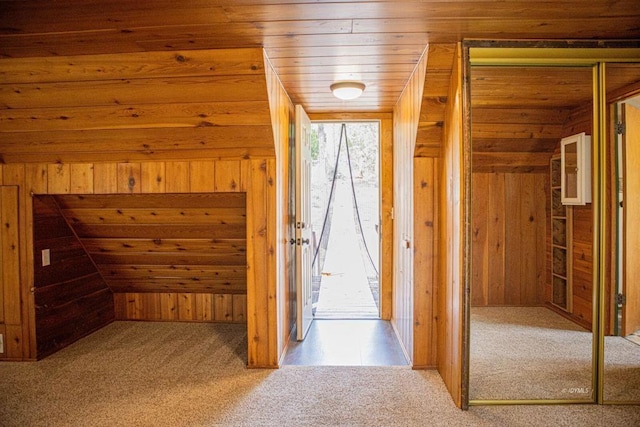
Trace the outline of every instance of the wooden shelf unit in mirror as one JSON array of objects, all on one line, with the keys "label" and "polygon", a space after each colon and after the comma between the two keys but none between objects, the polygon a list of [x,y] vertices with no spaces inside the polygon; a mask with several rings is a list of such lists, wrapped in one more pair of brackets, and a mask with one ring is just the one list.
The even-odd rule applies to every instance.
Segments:
[{"label": "wooden shelf unit in mirror", "polygon": [[562,203],[562,191],[561,178],[563,171],[562,167],[561,156],[557,155],[551,158],[550,165],[551,230],[551,252],[552,256],[551,263],[551,303],[565,311],[571,312],[572,306],[572,284],[571,275],[572,267],[571,263],[572,255],[571,250],[572,210],[572,206],[567,206]]}]

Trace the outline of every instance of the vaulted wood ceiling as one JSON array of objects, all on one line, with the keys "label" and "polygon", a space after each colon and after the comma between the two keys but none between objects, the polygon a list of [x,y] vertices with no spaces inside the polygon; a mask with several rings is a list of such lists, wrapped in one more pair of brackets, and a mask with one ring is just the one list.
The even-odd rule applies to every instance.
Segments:
[{"label": "vaulted wood ceiling", "polygon": [[[303,104],[309,112],[391,111],[415,66],[427,45],[453,43],[466,38],[507,39],[587,39],[594,38],[627,39],[640,37],[640,2],[632,0],[483,1],[472,0],[374,1],[298,0],[158,0],[151,1],[104,0],[18,0],[1,2],[0,11],[0,57],[35,57],[197,49],[207,49],[263,46],[293,102]],[[368,86],[364,94],[358,101],[342,102],[332,97],[328,87],[333,81],[362,80]]]}]

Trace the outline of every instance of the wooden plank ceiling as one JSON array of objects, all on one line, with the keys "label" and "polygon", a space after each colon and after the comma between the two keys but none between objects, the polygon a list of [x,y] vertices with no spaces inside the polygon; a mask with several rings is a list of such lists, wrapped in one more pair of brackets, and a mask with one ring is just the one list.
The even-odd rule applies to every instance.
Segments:
[{"label": "wooden plank ceiling", "polygon": [[[264,47],[293,102],[303,104],[309,112],[388,112],[392,110],[412,71],[428,44],[451,44],[466,38],[507,39],[585,39],[596,38],[627,39],[640,37],[640,3],[636,0],[564,0],[532,2],[527,0],[405,1],[265,0],[156,0],[152,1],[104,0],[19,0],[2,2],[0,9],[0,57],[42,57],[226,48]],[[364,95],[356,101],[344,102],[332,97],[328,85],[339,80],[361,80],[368,86]]]},{"label": "wooden plank ceiling", "polygon": [[[586,128],[591,128],[593,90],[592,69],[588,67],[496,67],[474,66],[471,70],[472,140],[474,155],[474,171],[506,171],[511,172],[548,171],[549,158],[559,147],[559,141],[563,137],[576,132],[574,128],[576,122],[587,120]],[[612,64],[607,81],[607,92],[609,99],[640,86],[640,73],[637,65],[624,65]]]}]

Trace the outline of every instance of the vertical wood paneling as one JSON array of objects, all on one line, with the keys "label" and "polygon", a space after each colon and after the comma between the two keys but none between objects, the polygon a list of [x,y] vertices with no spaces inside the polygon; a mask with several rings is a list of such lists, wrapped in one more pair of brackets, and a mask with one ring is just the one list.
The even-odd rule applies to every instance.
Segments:
[{"label": "vertical wood paneling", "polygon": [[274,309],[276,302],[273,293],[275,293],[275,278],[269,268],[275,268],[274,249],[270,236],[271,228],[269,219],[273,215],[270,211],[275,207],[269,193],[269,187],[273,187],[273,179],[269,175],[269,160],[249,160],[249,185],[252,190],[247,196],[247,212],[253,212],[247,219],[247,241],[254,243],[247,248],[247,268],[249,273],[247,277],[247,327],[249,331],[254,331],[253,335],[248,337],[249,343],[249,365],[255,367],[277,365],[277,353],[270,347],[272,343],[271,338],[276,336],[269,330],[273,327],[277,328],[274,321]]},{"label": "vertical wood paneling", "polygon": [[178,304],[177,308],[178,312],[178,318],[181,320],[195,320],[195,294],[187,293],[179,293],[178,296]]},{"label": "vertical wood paneling", "polygon": [[[24,164],[8,164],[3,166],[3,177],[4,185],[13,185],[18,186],[18,228],[19,244],[15,247],[19,247],[19,280],[17,284],[20,297],[21,324],[6,326],[10,349],[6,356],[13,359],[25,358],[34,360],[36,356],[34,327],[32,322],[34,308],[32,296],[30,292],[31,284],[31,275],[31,270],[27,264],[29,259],[27,247],[33,243],[25,239],[29,234],[27,228],[31,221],[32,210],[30,200],[30,192],[25,184],[26,176],[26,169]],[[10,304],[15,304],[14,300]]]},{"label": "vertical wood paneling", "polygon": [[115,163],[98,163],[94,165],[94,193],[99,194],[109,194],[118,192],[118,165]]},{"label": "vertical wood paneling", "polygon": [[393,280],[394,272],[393,259],[394,229],[393,220],[394,174],[393,151],[393,123],[392,119],[382,119],[380,128],[381,138],[380,142],[381,162],[380,168],[381,208],[381,232],[382,236],[380,242],[381,263],[380,276],[380,314],[382,319],[389,320],[392,318],[393,308]]},{"label": "vertical wood paneling", "polygon": [[166,320],[179,320],[178,303],[178,293],[160,293],[160,307],[161,319]]},{"label": "vertical wood paneling", "polygon": [[140,183],[141,179],[141,167],[140,163],[119,163],[117,166],[117,192],[123,194],[132,194],[141,192],[141,187]]},{"label": "vertical wood paneling", "polygon": [[473,265],[471,291],[471,306],[495,306],[506,305],[535,306],[542,303],[541,295],[544,291],[544,281],[546,266],[546,207],[545,174],[507,173],[473,173],[472,205],[473,231],[472,251]]},{"label": "vertical wood paneling", "polygon": [[214,296],[214,320],[222,322],[229,322],[233,321],[233,300],[232,295],[226,294],[219,294]]},{"label": "vertical wood paneling", "polygon": [[444,133],[444,143],[442,153],[440,204],[441,232],[439,252],[441,281],[438,290],[438,370],[455,404],[460,408],[463,404],[463,392],[462,388],[464,316],[463,306],[464,280],[463,261],[464,247],[464,208],[461,204],[461,196],[472,189],[464,189],[464,170],[469,166],[464,163],[463,143],[462,66],[460,46],[458,44],[455,56],[448,100]]},{"label": "vertical wood paneling", "polygon": [[189,169],[190,187],[191,192],[211,192],[215,191],[214,170],[215,161],[191,161]]},{"label": "vertical wood paneling", "polygon": [[[394,155],[394,203],[393,207],[395,219],[393,232],[394,238],[394,299],[394,315],[391,320],[395,328],[404,351],[412,364],[414,363],[414,300],[415,296],[414,267],[414,246],[417,242],[413,236],[414,218],[414,153],[423,91],[427,58],[424,54],[415,69],[394,109],[393,115]],[[419,281],[418,287],[425,286],[424,281]]]},{"label": "vertical wood paneling", "polygon": [[213,314],[213,294],[195,294],[195,319],[205,321],[212,321],[214,317]]},{"label": "vertical wood paneling", "polygon": [[[275,226],[273,238],[275,243],[275,290],[278,300],[273,314],[279,321],[276,326],[277,334],[276,339],[272,341],[277,349],[277,358],[283,355],[289,340],[291,331],[295,322],[294,296],[295,282],[294,268],[295,256],[294,248],[287,243],[290,237],[294,235],[292,208],[290,190],[290,172],[292,168],[290,155],[293,142],[293,133],[295,121],[293,104],[265,53],[265,70],[275,152],[274,177],[273,197],[275,221]],[[246,318],[247,297],[234,296],[234,319]],[[243,161],[240,167],[240,190],[244,187]]]},{"label": "vertical wood paneling", "polygon": [[437,331],[436,327],[437,275],[436,261],[437,251],[438,214],[436,201],[439,189],[437,180],[438,170],[438,160],[433,158],[420,157],[414,159],[414,223],[413,227],[415,247],[413,253],[414,258],[413,335],[414,344],[413,361],[413,368],[435,367],[437,363],[436,335]]},{"label": "vertical wood paneling", "polygon": [[141,180],[140,187],[142,193],[166,193],[166,177],[165,162],[146,162],[141,164]]},{"label": "vertical wood paneling", "polygon": [[70,193],[75,194],[91,194],[94,190],[94,183],[93,181],[94,177],[93,164],[70,164]]},{"label": "vertical wood paneling", "polygon": [[66,194],[70,192],[71,182],[70,164],[57,163],[59,164],[50,164],[48,167],[48,192],[51,194]]},{"label": "vertical wood paneling", "polygon": [[470,299],[472,306],[477,305],[484,305],[488,301],[489,295],[488,283],[489,281],[489,239],[491,238],[488,232],[490,219],[489,214],[489,202],[492,198],[490,192],[487,195],[489,175],[485,174],[474,174],[473,178],[471,199],[472,207],[472,242],[473,246],[472,261],[473,268],[472,275],[472,286]]},{"label": "vertical wood paneling", "polygon": [[2,318],[5,324],[18,325],[21,323],[21,312],[20,308],[21,304],[16,304],[15,301],[21,301],[20,290],[19,235],[18,208],[18,187],[14,186],[4,186],[0,188],[0,215],[2,227],[0,254],[1,254],[3,302]]},{"label": "vertical wood paneling", "polygon": [[537,239],[536,234],[537,229],[536,225],[538,221],[544,221],[545,217],[540,218],[536,218],[536,205],[543,202],[543,200],[535,200],[534,197],[536,193],[535,184],[535,175],[529,174],[522,174],[521,189],[522,193],[520,198],[521,206],[521,229],[522,255],[521,259],[522,265],[520,281],[520,304],[529,303],[538,304],[537,297],[538,292],[537,285],[537,258],[545,253],[543,249],[536,246]]},{"label": "vertical wood paneling", "polygon": [[[488,240],[487,261],[487,284],[482,286],[486,291],[487,298],[486,303],[490,305],[497,305],[504,304],[505,286],[505,259],[506,237],[505,217],[507,214],[507,203],[504,196],[505,192],[505,180],[503,174],[490,174],[488,183],[489,187],[488,229],[487,232]],[[473,179],[474,185],[476,176],[474,175]]]},{"label": "vertical wood paneling", "polygon": [[[22,301],[22,323],[14,328],[7,328],[7,348],[19,348],[16,358],[35,357],[35,335],[30,336],[33,301],[29,291],[32,281],[25,261],[33,258],[29,230],[30,207],[28,192],[57,194],[78,193],[114,194],[180,192],[244,191],[250,195],[257,189],[253,211],[262,227],[255,229],[260,249],[253,252],[264,258],[248,274],[253,275],[254,289],[259,289],[261,303],[250,308],[245,295],[230,295],[231,307],[224,316],[239,322],[246,320],[250,311],[255,313],[255,324],[268,325],[262,331],[248,330],[255,344],[250,351],[250,366],[277,366],[279,351],[285,344],[283,327],[276,324],[284,306],[276,300],[284,295],[280,291],[288,276],[284,234],[287,222],[288,148],[292,105],[280,85],[276,113],[265,111],[267,92],[261,67],[255,68],[255,58],[262,58],[262,49],[256,49],[240,67],[251,67],[252,78],[230,79],[239,65],[225,63],[212,72],[208,66],[201,68],[210,84],[223,89],[202,98],[193,118],[182,104],[195,102],[179,90],[154,93],[153,84],[167,85],[153,78],[133,76],[128,82],[141,78],[147,86],[140,92],[130,92],[126,84],[110,77],[107,83],[118,96],[123,108],[136,108],[137,104],[157,103],[159,107],[144,111],[145,117],[118,115],[109,108],[93,107],[93,102],[102,103],[103,93],[88,94],[89,85],[65,78],[74,92],[74,97],[55,97],[56,85],[43,82],[42,96],[28,100],[20,95],[20,115],[30,114],[45,103],[52,109],[77,108],[77,114],[53,133],[58,121],[31,120],[25,128],[15,128],[17,132],[28,132],[29,140],[35,144],[46,140],[38,151],[22,149],[12,142],[3,147],[3,159],[13,151],[12,165],[0,165],[2,182],[20,186],[19,226],[22,284],[20,290]],[[116,296],[116,312],[119,318],[159,320],[163,317],[214,320],[213,295],[175,297],[159,294],[126,293]],[[176,84],[191,84],[192,80],[184,81],[184,68],[169,54],[166,74],[177,73]],[[255,172],[251,164],[266,161],[268,173]],[[181,126],[166,128],[167,120],[175,120],[178,113]],[[189,68],[199,61],[196,53],[188,62]],[[98,81],[105,78],[100,71],[89,79]],[[252,103],[237,100],[242,96],[251,97]],[[276,144],[280,154],[276,163],[274,159]],[[213,164],[223,162],[217,174]],[[279,129],[276,139],[271,129]],[[52,78],[59,81],[64,72]],[[144,129],[139,127],[141,119],[145,121]],[[234,55],[232,51],[215,55]]]},{"label": "vertical wood paneling", "polygon": [[233,192],[240,191],[240,161],[221,161],[215,161],[214,172],[214,191],[219,192]]},{"label": "vertical wood paneling", "polygon": [[242,323],[246,322],[246,313],[247,299],[247,295],[241,295],[235,294],[237,295],[233,295],[233,318],[234,322]]},{"label": "vertical wood paneling", "polygon": [[521,204],[518,197],[521,191],[521,175],[517,174],[511,179],[505,181],[505,199],[513,201],[509,206],[509,210],[505,217],[505,232],[506,236],[516,236],[505,241],[505,304],[510,305],[517,305],[520,300],[520,281],[522,269],[522,265],[520,257],[522,248],[521,233]]},{"label": "vertical wood paneling", "polygon": [[166,162],[165,171],[167,179],[165,179],[165,188],[167,193],[180,193],[189,192],[190,190],[189,162],[185,161],[178,162]]},{"label": "vertical wood paneling", "polygon": [[0,236],[0,263],[2,284],[0,286],[1,297],[0,305],[2,305],[1,314],[2,321],[5,325],[6,335],[4,339],[6,348],[3,356],[9,359],[20,359],[23,355],[23,339],[21,326],[22,322],[22,304],[17,302],[22,301],[21,284],[19,225],[18,197],[19,191],[18,186],[1,186],[0,191],[0,218],[2,226],[2,232]]},{"label": "vertical wood paneling", "polygon": [[48,164],[25,164],[25,174],[26,184],[30,192],[34,194],[46,194],[48,190]]}]

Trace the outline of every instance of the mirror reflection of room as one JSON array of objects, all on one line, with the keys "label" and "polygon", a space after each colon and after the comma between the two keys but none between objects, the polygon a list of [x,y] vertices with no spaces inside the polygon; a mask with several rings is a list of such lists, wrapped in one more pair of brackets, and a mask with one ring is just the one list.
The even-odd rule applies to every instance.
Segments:
[{"label": "mirror reflection of room", "polygon": [[637,254],[640,243],[640,153],[640,64],[607,64],[605,76],[608,119],[607,146],[610,162],[609,198],[607,202],[610,225],[610,241],[614,249],[609,251],[607,284],[605,282],[605,311],[610,314],[604,324],[604,400],[612,402],[640,402],[640,281],[640,265]]},{"label": "mirror reflection of room", "polygon": [[[473,155],[471,210],[472,214],[472,270],[471,279],[469,395],[471,400],[594,400],[593,381],[593,212],[590,198],[579,197],[581,185],[590,196],[592,181],[590,168],[580,166],[590,164],[590,146],[587,142],[593,131],[593,99],[592,69],[588,67],[513,67],[471,66],[472,149]],[[567,138],[573,138],[573,142],[562,147]]]}]

